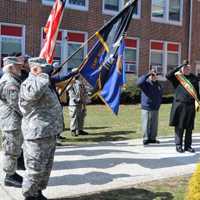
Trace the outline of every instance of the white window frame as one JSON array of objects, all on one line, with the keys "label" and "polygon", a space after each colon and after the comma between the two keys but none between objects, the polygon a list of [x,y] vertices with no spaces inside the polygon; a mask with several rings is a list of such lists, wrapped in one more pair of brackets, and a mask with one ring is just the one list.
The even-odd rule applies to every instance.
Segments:
[{"label": "white window frame", "polygon": [[71,9],[84,11],[88,11],[89,5],[89,0],[84,0],[86,1],[86,5],[84,6],[74,5],[69,3],[69,0],[67,0],[66,3],[66,7]]},{"label": "white window frame", "polygon": [[163,23],[173,25],[182,26],[183,18],[183,4],[184,4],[183,0],[181,0],[180,11],[180,21],[169,20],[169,0],[165,0],[164,3],[165,1],[165,6],[163,6],[167,9],[164,10],[164,16],[163,18],[155,17],[152,16],[153,4],[152,0],[151,3],[151,20],[152,22]]},{"label": "white window frame", "polygon": [[[159,80],[164,81],[166,81],[166,78],[165,77],[167,73],[167,69],[168,61],[167,63],[168,53],[171,53],[178,54],[178,63],[179,61],[178,65],[180,64],[181,60],[181,43],[179,42],[164,41],[160,40],[150,40],[150,46],[149,44],[150,49],[149,60],[149,66],[151,63],[151,52],[164,52],[162,53],[163,55],[163,64],[162,62],[163,70],[163,76],[159,76]],[[162,50],[157,50],[151,49],[151,42],[162,42],[163,44],[163,50],[161,51]],[[179,51],[177,52],[172,51],[168,51],[167,47],[169,42],[171,44],[175,44],[179,45]]]},{"label": "white window frame", "polygon": [[[17,36],[1,35],[0,36],[0,62],[2,59],[2,54],[1,50],[2,44],[2,37],[5,38],[21,39],[22,52],[21,52],[24,56],[25,52],[25,25],[19,24],[10,23],[6,23],[0,22],[0,34],[1,32],[1,28],[2,24],[4,27],[4,25],[6,26],[21,27],[22,29],[22,35],[21,37]],[[1,62],[0,64],[1,66]]]},{"label": "white window frame", "polygon": [[137,47],[136,48],[134,47],[126,47],[126,46],[125,44],[125,49],[131,49],[136,50],[136,74],[133,72],[129,71],[128,72],[126,68],[126,73],[135,74],[137,76],[138,76],[139,68],[139,57],[140,43],[140,39],[135,37],[126,37],[126,39],[136,40],[137,42]]},{"label": "white window frame", "polygon": [[14,1],[26,3],[28,1],[26,0],[14,0]]},{"label": "white window frame", "polygon": [[[63,43],[63,58],[65,58],[61,61],[65,61],[63,60],[67,59],[68,55],[68,44],[80,44],[80,45],[84,43],[86,40],[87,42],[88,37],[88,33],[87,32],[72,30],[65,30],[63,34],[63,37],[65,41]],[[85,39],[84,42],[83,42],[67,41],[66,38],[69,32],[76,33],[81,33],[85,35]],[[85,45],[84,48],[84,59],[87,54],[88,52],[88,45]],[[68,70],[68,63],[65,64],[65,65],[67,68]]]},{"label": "white window frame", "polygon": [[[86,5],[85,6],[81,6],[75,5],[69,3],[69,0],[67,0],[66,3],[65,7],[69,9],[71,9],[83,11],[88,11],[89,7],[89,0],[84,0],[86,1]],[[42,4],[45,5],[49,6],[53,6],[54,2],[51,2],[47,0],[42,0]]]},{"label": "white window frame", "polygon": [[61,50],[60,61],[62,64],[62,52],[63,50],[62,41],[63,40],[59,41],[59,40],[55,42],[59,44],[60,44]]},{"label": "white window frame", "polygon": [[[125,4],[125,0],[119,0],[119,9],[118,11],[114,11],[106,9],[105,8],[105,0],[102,0],[102,13],[106,15],[112,15],[112,16],[117,14],[118,12],[122,10]],[[135,19],[139,19],[141,16],[141,0],[138,0],[138,13],[137,15],[133,14],[133,18]]]},{"label": "white window frame", "polygon": [[[166,62],[168,59],[168,53],[174,54],[178,55],[178,65],[180,65],[181,61],[181,43],[175,42],[171,42],[167,41],[166,43],[166,47],[167,49],[168,43],[173,44],[179,45],[179,51],[178,52],[170,51],[169,51],[166,49]],[[166,74],[167,72],[167,65],[166,67]],[[168,61],[167,64],[168,66]]]},{"label": "white window frame", "polygon": [[102,13],[108,15],[115,15],[122,9],[124,4],[124,0],[119,0],[119,9],[120,10],[116,11],[105,9],[105,0],[102,0]]}]

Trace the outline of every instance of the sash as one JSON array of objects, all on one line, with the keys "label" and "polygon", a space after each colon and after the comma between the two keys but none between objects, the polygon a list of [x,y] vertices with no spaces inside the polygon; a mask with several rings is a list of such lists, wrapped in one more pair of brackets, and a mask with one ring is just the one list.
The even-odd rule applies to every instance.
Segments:
[{"label": "sash", "polygon": [[199,99],[198,99],[196,90],[189,80],[180,72],[176,72],[175,75],[177,79],[184,88],[189,94],[191,96],[195,99],[195,103],[196,109],[197,110],[199,109],[200,103]]}]

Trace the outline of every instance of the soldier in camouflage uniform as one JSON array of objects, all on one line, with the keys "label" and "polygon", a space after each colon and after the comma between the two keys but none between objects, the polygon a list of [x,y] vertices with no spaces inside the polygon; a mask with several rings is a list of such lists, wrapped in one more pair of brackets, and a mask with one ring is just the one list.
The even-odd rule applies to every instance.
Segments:
[{"label": "soldier in camouflage uniform", "polygon": [[85,135],[89,134],[83,130],[84,125],[84,121],[86,114],[86,102],[87,94],[86,89],[84,85],[80,75],[76,75],[76,76],[72,83],[67,88],[69,96],[69,105],[68,110],[69,108],[70,124],[70,128],[72,136]]},{"label": "soldier in camouflage uniform", "polygon": [[20,88],[21,80],[20,78],[21,74],[21,66],[24,64],[15,57],[7,57],[3,59],[4,65],[3,70],[4,74],[0,80],[0,125],[2,133],[3,161],[3,169],[6,173],[6,176],[4,182],[6,186],[22,187],[22,177],[16,173],[17,163],[17,159],[21,153],[21,146],[23,140],[21,130],[21,123],[22,115],[19,109],[18,104],[18,96]]},{"label": "soldier in camouflage uniform", "polygon": [[22,124],[22,131],[24,138],[24,145],[23,145],[26,173],[23,183],[23,194],[26,200],[30,200],[47,199],[43,196],[42,192],[47,186],[49,178],[53,163],[54,156],[56,145],[56,135],[60,134],[63,130],[62,115],[62,109],[57,97],[54,91],[50,86],[50,82],[48,73],[51,66],[45,64],[45,60],[38,58],[30,58],[29,61],[30,70],[29,77],[22,83],[20,91],[19,103],[20,109],[23,115]]}]

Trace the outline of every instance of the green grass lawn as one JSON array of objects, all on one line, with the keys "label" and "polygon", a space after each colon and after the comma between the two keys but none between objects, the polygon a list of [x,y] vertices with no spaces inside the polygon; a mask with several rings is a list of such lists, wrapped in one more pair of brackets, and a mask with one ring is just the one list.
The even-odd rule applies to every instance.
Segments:
[{"label": "green grass lawn", "polygon": [[[88,143],[104,141],[116,141],[129,139],[142,138],[141,125],[141,118],[140,120],[141,112],[140,105],[121,105],[119,114],[117,117],[104,105],[92,105],[87,107],[87,115],[85,123],[85,128],[90,134],[87,136],[72,137],[69,130],[69,120],[68,111],[65,107],[65,122],[66,130],[64,133],[67,139],[62,142],[71,143]],[[169,127],[169,117],[171,106],[171,104],[163,104],[160,109],[159,124],[158,136],[165,136],[174,135],[174,131],[173,127]],[[200,132],[200,114],[197,112],[196,123],[196,127],[194,132]]]},{"label": "green grass lawn", "polygon": [[140,184],[130,188],[126,189],[115,190],[107,192],[98,193],[93,195],[86,196],[74,198],[68,198],[64,200],[184,200],[185,196],[185,191],[187,190],[187,186],[189,177],[187,176],[183,176],[185,177],[178,177],[156,181]]}]

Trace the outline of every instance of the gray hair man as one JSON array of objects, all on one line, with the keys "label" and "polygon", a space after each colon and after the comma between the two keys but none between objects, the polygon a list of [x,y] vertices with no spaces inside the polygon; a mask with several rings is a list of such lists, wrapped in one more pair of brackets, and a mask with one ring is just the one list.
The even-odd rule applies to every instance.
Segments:
[{"label": "gray hair man", "polygon": [[16,173],[17,165],[17,160],[21,153],[21,147],[23,139],[22,138],[21,127],[21,123],[22,115],[19,109],[18,104],[18,97],[20,89],[21,79],[20,80],[21,72],[21,68],[24,62],[20,62],[16,57],[6,57],[2,60],[4,65],[3,70],[4,74],[0,80],[0,127],[2,131],[3,163],[3,170],[7,173],[4,182],[6,186],[22,187],[22,177]]},{"label": "gray hair man", "polygon": [[54,90],[51,89],[50,85],[50,81],[48,73],[51,67],[52,66],[47,65],[43,59],[39,58],[31,58],[29,60],[30,72],[28,78],[22,83],[20,92],[19,103],[20,109],[23,115],[22,124],[22,131],[24,138],[24,143],[23,147],[26,170],[26,175],[25,175],[22,188],[23,188],[23,194],[26,200],[47,199],[43,196],[42,192],[47,186],[49,178],[53,163],[54,156],[56,145],[56,135],[60,134],[63,130],[62,115],[62,109]]}]

